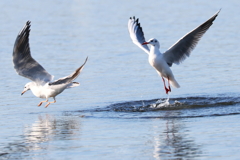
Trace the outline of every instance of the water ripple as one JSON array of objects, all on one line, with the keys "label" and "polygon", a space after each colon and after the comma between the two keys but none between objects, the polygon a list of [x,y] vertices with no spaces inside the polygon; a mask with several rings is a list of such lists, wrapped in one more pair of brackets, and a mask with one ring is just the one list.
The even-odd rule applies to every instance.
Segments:
[{"label": "water ripple", "polygon": [[[159,99],[161,100],[155,99],[149,100],[131,101],[111,104],[111,105],[101,108],[97,108],[86,110],[80,110],[76,112],[87,113],[89,112],[94,113],[99,113],[100,117],[105,114],[103,117],[114,118],[173,118],[190,118],[203,117],[220,116],[224,116],[240,114],[240,99],[237,97],[207,97],[201,96],[203,97],[185,97],[166,99]],[[85,117],[95,117],[90,115]],[[137,112],[141,112],[141,114],[137,114]],[[104,112],[104,114],[100,113]]]}]

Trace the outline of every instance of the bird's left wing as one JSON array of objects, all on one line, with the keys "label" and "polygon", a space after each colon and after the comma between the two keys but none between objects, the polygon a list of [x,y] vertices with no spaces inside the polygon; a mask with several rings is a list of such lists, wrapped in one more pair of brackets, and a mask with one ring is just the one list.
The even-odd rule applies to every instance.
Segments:
[{"label": "bird's left wing", "polygon": [[144,34],[142,30],[142,26],[141,28],[139,21],[138,23],[138,19],[135,19],[135,17],[130,17],[129,21],[128,22],[128,30],[131,38],[134,44],[135,44],[143,50],[148,54],[149,54],[149,50],[150,51],[147,45],[142,45],[142,43],[146,42],[145,39]]},{"label": "bird's left wing", "polygon": [[213,23],[213,22],[218,15],[218,14],[220,11],[220,10],[209,19],[205,22],[193,30],[188,33],[180,39],[163,54],[164,57],[166,61],[171,67],[172,63],[178,64],[180,63],[188,57],[193,49],[194,49],[199,41],[203,35],[209,28]]},{"label": "bird's left wing", "polygon": [[66,77],[62,78],[59,79],[53,82],[50,82],[49,85],[54,85],[67,84],[71,82],[77,78],[82,70],[88,59],[88,57],[87,57],[83,65],[81,66],[74,72],[70,75]]},{"label": "bird's left wing", "polygon": [[39,83],[45,83],[51,81],[53,78],[53,76],[48,73],[36,60],[32,58],[30,51],[29,39],[30,29],[30,21],[27,21],[25,26],[23,28],[19,33],[16,39],[13,50],[13,61],[14,67],[17,73],[22,76],[28,78],[33,81]]}]

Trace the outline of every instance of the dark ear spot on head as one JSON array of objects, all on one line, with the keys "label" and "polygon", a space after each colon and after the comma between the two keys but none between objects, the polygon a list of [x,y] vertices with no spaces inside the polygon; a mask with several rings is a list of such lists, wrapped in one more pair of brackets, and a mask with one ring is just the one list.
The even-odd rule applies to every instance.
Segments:
[{"label": "dark ear spot on head", "polygon": [[154,41],[157,42],[157,40]]}]

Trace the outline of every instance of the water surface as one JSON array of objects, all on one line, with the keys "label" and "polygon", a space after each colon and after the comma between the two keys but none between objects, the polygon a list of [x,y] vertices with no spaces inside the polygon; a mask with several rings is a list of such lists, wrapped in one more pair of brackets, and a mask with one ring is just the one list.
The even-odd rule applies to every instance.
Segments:
[{"label": "water surface", "polygon": [[[226,1],[176,1],[111,1],[105,0],[100,2],[90,1],[48,1],[30,2],[22,0],[18,1],[1,1],[0,30],[1,53],[0,84],[1,88],[0,155],[0,159],[239,159],[239,124],[240,102],[239,98],[240,84],[239,75],[240,71],[239,58],[240,48],[238,43],[240,38],[239,23],[239,1],[234,0]],[[173,65],[172,70],[182,88],[173,90],[169,97],[165,94],[161,79],[148,63],[147,56],[144,52],[132,43],[127,30],[127,23],[130,16],[135,16],[139,18],[147,39],[155,37],[160,41],[162,53],[188,32],[212,16],[219,8],[223,8],[212,26],[203,37],[189,58],[180,65]],[[57,79],[68,75],[83,63],[88,55],[89,60],[77,81],[81,83],[80,87],[65,91],[57,97],[57,104],[51,104],[47,109],[36,105],[41,101],[29,92],[20,97],[23,87],[28,80],[15,74],[12,63],[12,50],[15,39],[19,31],[28,19],[32,22],[30,38],[31,55],[50,73]]]}]

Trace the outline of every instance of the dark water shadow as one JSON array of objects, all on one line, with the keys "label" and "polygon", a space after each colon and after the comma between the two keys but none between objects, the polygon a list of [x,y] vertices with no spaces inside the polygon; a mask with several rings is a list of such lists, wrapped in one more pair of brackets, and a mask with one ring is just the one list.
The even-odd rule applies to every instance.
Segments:
[{"label": "dark water shadow", "polygon": [[240,104],[240,99],[237,97],[186,97],[182,98],[172,98],[168,100],[164,99],[160,99],[160,100],[156,99],[150,100],[134,101],[119,103],[113,104],[107,107],[110,111],[111,110],[118,112],[146,112],[150,111],[169,110],[174,110],[191,109],[209,107],[229,106],[230,105]]},{"label": "dark water shadow", "polygon": [[[103,112],[107,113],[108,116],[104,116],[104,118],[146,118],[144,119],[153,118],[195,118],[199,117],[222,116],[227,116],[240,114],[240,98],[236,97],[225,97],[223,96],[219,97],[214,97],[204,96],[202,97],[185,97],[166,99],[159,99],[161,100],[155,99],[151,100],[131,101],[127,102],[115,103],[105,107],[101,108],[96,108],[84,110],[70,111],[72,112],[85,114],[86,113],[92,113],[92,115],[86,117],[94,118],[94,115],[99,115]],[[169,111],[178,112],[176,111],[184,112],[180,115],[165,116],[165,112]],[[123,112],[127,116],[121,116]],[[99,118],[102,116],[98,116],[95,118]],[[128,116],[133,114],[134,116]]]}]

